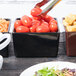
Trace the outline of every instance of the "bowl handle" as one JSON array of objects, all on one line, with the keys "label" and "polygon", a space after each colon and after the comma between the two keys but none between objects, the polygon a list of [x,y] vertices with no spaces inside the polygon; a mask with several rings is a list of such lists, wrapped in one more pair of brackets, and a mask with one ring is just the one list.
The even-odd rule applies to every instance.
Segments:
[{"label": "bowl handle", "polygon": [[5,39],[7,39],[5,41],[0,44],[0,50],[2,50],[4,48],[10,43],[11,39],[11,35],[9,34],[4,34],[0,33],[0,42]]}]

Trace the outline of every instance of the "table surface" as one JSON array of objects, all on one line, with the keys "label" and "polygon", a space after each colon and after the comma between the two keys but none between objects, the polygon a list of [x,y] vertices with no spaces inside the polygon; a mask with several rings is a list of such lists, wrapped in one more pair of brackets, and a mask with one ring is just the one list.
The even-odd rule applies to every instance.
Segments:
[{"label": "table surface", "polygon": [[10,51],[10,56],[8,58],[4,58],[4,61],[2,69],[0,72],[0,76],[19,76],[21,72],[33,65],[44,62],[58,61],[67,61],[76,63],[76,57],[68,57],[66,54],[66,50],[65,52],[64,46],[63,46],[65,41],[63,39],[63,35],[60,36],[59,45],[58,56],[56,57],[47,57],[33,58],[17,58],[14,56],[13,47],[12,48],[13,45],[11,41],[10,48],[11,48]]}]

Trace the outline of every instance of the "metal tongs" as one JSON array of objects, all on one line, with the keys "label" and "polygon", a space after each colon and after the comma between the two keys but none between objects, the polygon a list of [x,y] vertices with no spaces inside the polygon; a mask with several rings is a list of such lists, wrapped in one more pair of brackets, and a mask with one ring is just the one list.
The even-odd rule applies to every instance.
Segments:
[{"label": "metal tongs", "polygon": [[34,7],[39,8],[43,9],[42,10],[42,11],[39,15],[43,14],[44,15],[48,13],[55,5],[61,1],[62,0],[43,0],[43,1],[35,5],[37,6]]}]

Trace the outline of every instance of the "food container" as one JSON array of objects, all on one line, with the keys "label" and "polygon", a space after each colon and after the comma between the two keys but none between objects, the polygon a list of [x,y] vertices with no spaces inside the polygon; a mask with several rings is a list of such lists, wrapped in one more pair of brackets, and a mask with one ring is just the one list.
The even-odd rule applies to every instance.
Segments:
[{"label": "food container", "polygon": [[[13,32],[13,38],[14,50],[16,57],[56,57],[58,53],[59,39],[59,34],[60,36],[59,30],[58,32],[54,32],[44,33],[19,33]],[[16,19],[19,20],[19,18]]]},{"label": "food container", "polygon": [[[9,45],[8,45],[10,42],[11,38],[9,32],[10,28],[10,24],[9,23],[8,32],[6,32],[0,33],[0,55],[2,55],[4,57],[8,57],[9,55],[9,50],[8,49]],[[4,20],[10,21],[10,19],[6,19]]]},{"label": "food container", "polygon": [[66,30],[65,34],[65,38],[66,40],[65,45],[66,43],[66,48],[67,56],[76,56],[76,32],[67,32]]},{"label": "food container", "polygon": [[[64,44],[67,56],[76,56],[76,32],[68,32],[63,24],[65,30],[64,35],[65,43]],[[63,19],[64,19],[64,18],[63,17]]]}]

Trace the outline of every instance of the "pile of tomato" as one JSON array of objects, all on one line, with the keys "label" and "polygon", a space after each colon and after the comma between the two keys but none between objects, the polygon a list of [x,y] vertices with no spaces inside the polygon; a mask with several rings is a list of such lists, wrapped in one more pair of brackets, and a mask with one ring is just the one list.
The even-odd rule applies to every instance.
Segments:
[{"label": "pile of tomato", "polygon": [[15,31],[18,32],[39,32],[37,33],[44,32],[57,32],[58,30],[57,21],[52,17],[48,15],[38,15],[43,11],[39,8],[33,8],[31,11],[31,13],[32,17],[30,17],[26,15],[22,16],[23,17],[19,20],[16,20],[14,24]]}]

